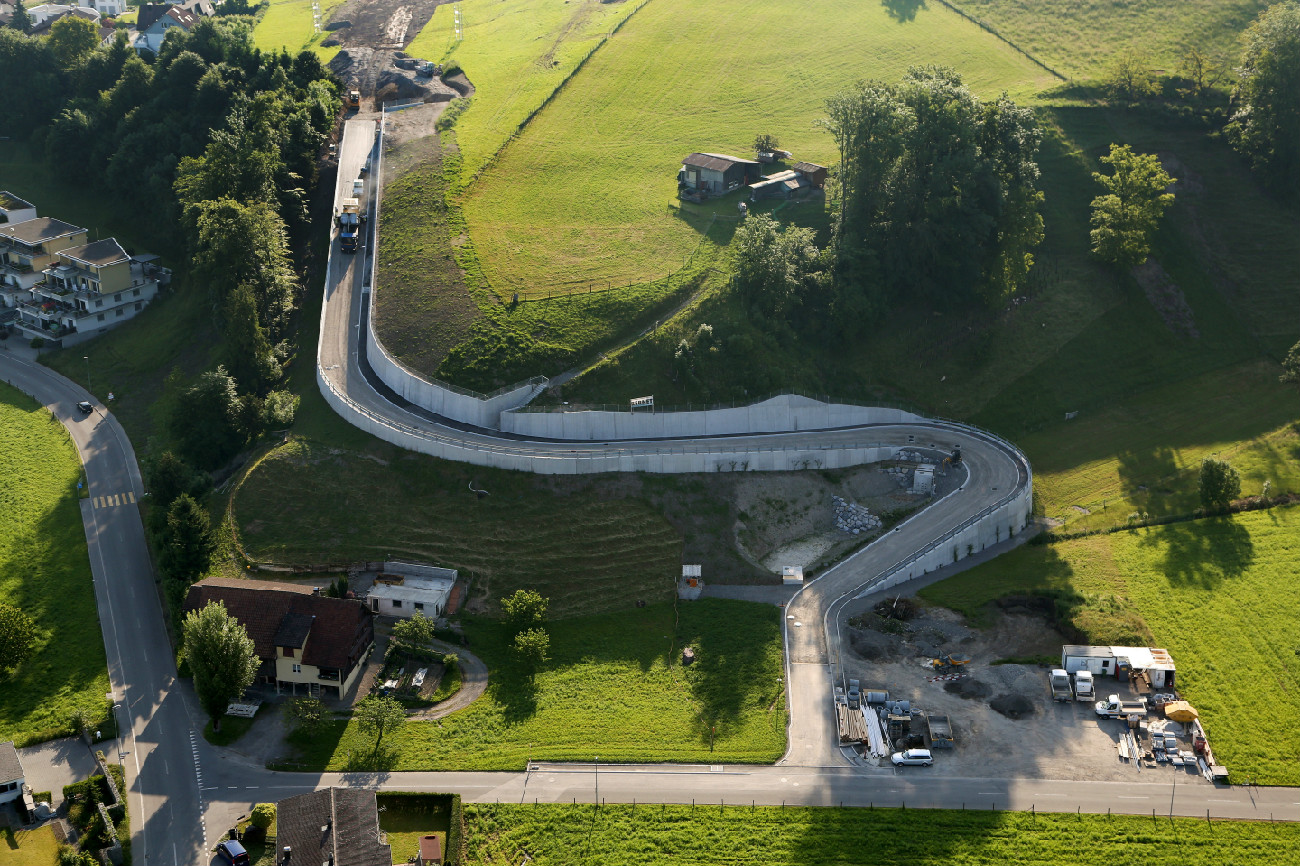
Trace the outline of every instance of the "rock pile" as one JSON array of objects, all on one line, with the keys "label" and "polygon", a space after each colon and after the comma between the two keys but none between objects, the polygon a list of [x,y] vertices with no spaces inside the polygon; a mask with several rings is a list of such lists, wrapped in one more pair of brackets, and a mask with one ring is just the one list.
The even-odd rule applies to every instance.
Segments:
[{"label": "rock pile", "polygon": [[833,500],[836,528],[842,531],[856,536],[865,531],[870,531],[880,528],[881,524],[880,518],[872,514],[864,507],[856,503],[850,502],[838,496],[832,496]]}]

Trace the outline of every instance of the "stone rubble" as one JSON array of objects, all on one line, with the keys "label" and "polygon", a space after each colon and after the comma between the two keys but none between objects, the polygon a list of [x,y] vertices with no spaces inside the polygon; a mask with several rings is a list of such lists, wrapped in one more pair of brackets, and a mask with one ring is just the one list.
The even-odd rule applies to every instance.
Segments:
[{"label": "stone rubble", "polygon": [[870,513],[867,508],[856,503],[848,501],[837,495],[832,496],[836,528],[841,531],[856,536],[863,532],[869,532],[880,528],[882,524],[879,517]]}]

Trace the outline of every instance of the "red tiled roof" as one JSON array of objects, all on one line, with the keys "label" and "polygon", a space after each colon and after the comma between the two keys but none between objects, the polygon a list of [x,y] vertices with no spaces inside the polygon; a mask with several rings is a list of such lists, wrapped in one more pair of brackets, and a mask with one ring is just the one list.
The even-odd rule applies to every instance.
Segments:
[{"label": "red tiled roof", "polygon": [[210,577],[191,586],[185,602],[185,612],[199,609],[214,601],[222,602],[230,614],[245,627],[254,642],[258,656],[265,661],[276,658],[276,635],[296,632],[305,621],[310,620],[302,655],[303,663],[325,668],[348,669],[359,658],[373,636],[370,614],[360,601],[316,596],[312,587],[281,583]]}]

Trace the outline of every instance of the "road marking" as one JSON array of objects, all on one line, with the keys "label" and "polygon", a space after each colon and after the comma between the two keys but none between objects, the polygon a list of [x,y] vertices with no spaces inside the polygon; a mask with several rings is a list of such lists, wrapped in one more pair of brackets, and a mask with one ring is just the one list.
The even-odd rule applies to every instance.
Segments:
[{"label": "road marking", "polygon": [[[1234,800],[1218,799],[1209,799],[1208,802],[1217,803],[1239,804],[1241,801]],[[1295,805],[1300,805],[1300,804],[1292,804]]]},{"label": "road marking", "polygon": [[93,497],[92,502],[95,508],[100,509],[110,507],[124,506],[138,502],[133,492],[128,491],[121,494],[113,494]]},{"label": "road marking", "polygon": [[1117,798],[1122,799],[1150,799],[1146,796],[1133,796],[1117,795]]}]

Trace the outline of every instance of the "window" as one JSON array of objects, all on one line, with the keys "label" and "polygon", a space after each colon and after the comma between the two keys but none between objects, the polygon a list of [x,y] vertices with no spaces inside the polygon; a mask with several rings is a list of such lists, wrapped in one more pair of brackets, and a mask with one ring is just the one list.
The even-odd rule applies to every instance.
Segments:
[{"label": "window", "polygon": [[394,599],[392,602],[392,607],[395,609],[400,609],[402,606],[402,601],[398,599]]},{"label": "window", "polygon": [[424,604],[420,602],[414,602],[414,609],[417,611],[424,611]]},{"label": "window", "polygon": [[116,309],[116,317],[120,317],[124,316],[125,310],[120,307]]},{"label": "window", "polygon": [[105,320],[105,316],[102,312],[97,315],[97,320],[101,322]]},{"label": "window", "polygon": [[102,299],[98,298],[95,301],[95,305],[98,309],[98,307],[102,307],[103,301]]},{"label": "window", "polygon": [[134,307],[135,311],[139,311],[143,308],[143,303],[141,302],[135,302]]},{"label": "window", "polygon": [[132,290],[132,296],[135,297],[139,297],[142,291],[138,288],[136,288]]},{"label": "window", "polygon": [[292,667],[292,673],[302,673],[302,668],[301,664],[294,664]]},{"label": "window", "polygon": [[283,647],[282,649],[284,656],[290,658],[294,658],[296,652],[295,648],[289,647]]},{"label": "window", "polygon": [[120,302],[122,298],[122,296],[120,292],[114,295],[114,301],[116,302]]}]

